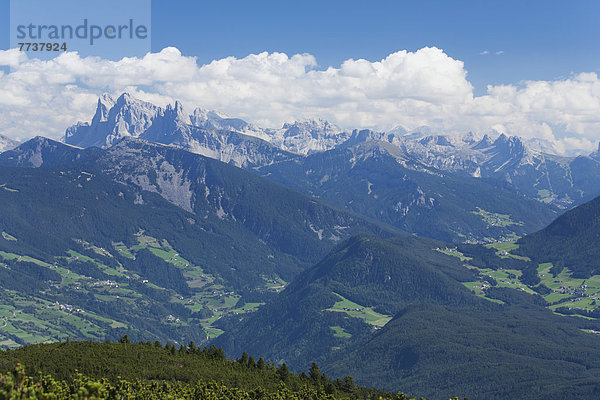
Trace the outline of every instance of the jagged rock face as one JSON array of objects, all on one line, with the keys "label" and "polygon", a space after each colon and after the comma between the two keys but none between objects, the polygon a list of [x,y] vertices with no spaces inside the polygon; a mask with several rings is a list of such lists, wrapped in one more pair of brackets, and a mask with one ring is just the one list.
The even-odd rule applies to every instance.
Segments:
[{"label": "jagged rock face", "polygon": [[0,153],[13,149],[19,145],[19,142],[9,138],[2,135],[0,135]]},{"label": "jagged rock face", "polygon": [[[535,150],[521,139],[515,136],[508,137],[503,134],[494,139],[487,135],[480,138],[471,133],[448,135],[430,135],[417,131],[410,133],[398,128],[386,134],[367,130],[355,131],[344,145],[351,146],[376,141],[389,143],[398,149],[390,152],[402,165],[418,170],[425,168],[468,175],[472,177],[498,180],[510,185],[519,192],[531,198],[565,208],[584,202],[600,194],[600,157],[598,151],[587,157],[564,157]],[[533,147],[550,149],[549,145],[538,140]]]},{"label": "jagged rock face", "polygon": [[82,147],[98,146],[105,149],[125,137],[135,137],[158,143],[171,145],[244,168],[255,169],[335,149],[362,146],[366,143],[385,143],[387,151],[405,167],[417,170],[452,172],[478,178],[500,180],[526,196],[561,207],[569,207],[586,201],[600,193],[600,152],[593,153],[590,157],[562,157],[547,152],[552,151],[552,145],[540,140],[525,143],[519,137],[493,134],[480,137],[472,133],[440,135],[425,126],[410,131],[397,127],[387,132],[367,130],[346,131],[324,120],[304,120],[285,124],[279,129],[264,129],[238,118],[232,118],[220,112],[197,108],[189,116],[179,102],[163,108],[136,99],[125,93],[115,101],[108,94],[100,97],[95,115],[90,123],[79,123],[68,129],[64,138],[66,143]]},{"label": "jagged rock face", "polygon": [[[255,153],[256,146],[271,153],[277,150],[305,155],[334,148],[344,142],[350,137],[349,133],[324,120],[305,120],[283,125],[282,129],[264,129],[238,118],[232,118],[220,112],[197,108],[191,115],[187,115],[180,102],[162,108],[134,98],[125,92],[116,101],[106,94],[99,98],[96,113],[89,124],[80,122],[67,129],[64,139],[65,143],[81,147],[109,147],[124,137],[136,137],[159,143],[172,145],[242,167],[250,167],[272,163],[274,159],[266,154],[259,155]],[[272,145],[270,150],[266,144],[257,145],[256,138]]]},{"label": "jagged rock face", "polygon": [[194,198],[194,192],[189,172],[170,161],[153,146],[148,146],[145,142],[126,139],[111,147],[96,163],[102,167],[103,172],[111,176],[118,182],[136,186],[143,190],[157,193],[170,202],[189,212],[193,212]]},{"label": "jagged rock face", "polygon": [[275,131],[271,131],[273,136],[270,142],[278,147],[296,153],[305,155],[317,152],[327,151],[340,145],[346,141],[350,136],[349,132],[343,130],[335,125],[321,119],[313,120],[309,119],[292,123],[287,123],[279,130]]},{"label": "jagged rock face", "polygon": [[96,147],[105,148],[128,136],[138,137],[150,127],[162,110],[153,104],[136,99],[124,92],[115,102],[109,95],[103,95],[98,101],[96,113],[92,119],[92,123],[79,123],[67,129],[64,139],[65,143],[81,147]]},{"label": "jagged rock face", "polygon": [[271,145],[263,138],[271,138],[259,128],[240,119],[230,118],[216,112],[197,108],[191,116],[187,114],[180,102],[162,108],[136,99],[125,93],[115,101],[106,94],[99,99],[96,113],[91,123],[79,123],[69,128],[63,139],[65,143],[83,147],[95,146],[106,149],[126,137],[140,138],[157,143],[171,145],[241,167],[250,168],[260,165],[267,165],[283,159],[289,159],[295,156]]},{"label": "jagged rock face", "polygon": [[270,141],[270,137],[262,128],[238,118],[232,118],[222,113],[216,111],[200,108],[196,108],[191,116],[190,115],[191,124],[197,127],[209,130],[221,130],[230,131],[259,138],[266,141]]}]

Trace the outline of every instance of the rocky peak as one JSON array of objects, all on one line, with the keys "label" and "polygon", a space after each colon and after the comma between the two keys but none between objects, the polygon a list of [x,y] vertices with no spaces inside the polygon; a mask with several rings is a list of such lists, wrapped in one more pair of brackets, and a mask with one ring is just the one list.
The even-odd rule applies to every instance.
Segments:
[{"label": "rocky peak", "polygon": [[111,108],[113,108],[115,104],[115,100],[108,94],[104,94],[99,97],[96,112],[92,120],[92,124],[96,124],[100,122],[104,122],[107,121],[109,112]]},{"label": "rocky peak", "polygon": [[180,101],[176,101],[174,105],[168,104],[166,108],[164,113],[164,117],[170,120],[185,124],[192,124],[189,115],[185,111]]},{"label": "rocky peak", "polygon": [[406,129],[403,126],[399,125],[395,127],[386,133],[390,134],[389,135],[399,136],[403,136],[407,134],[408,133]]},{"label": "rocky peak", "polygon": [[350,138],[343,144],[346,146],[353,146],[360,143],[371,141],[380,141],[384,140],[385,134],[368,129],[359,130],[356,129],[352,131]]},{"label": "rocky peak", "polygon": [[223,113],[213,110],[206,109],[199,107],[195,109],[190,117],[192,124],[199,126],[202,123],[208,121],[218,121],[229,118],[229,116]]},{"label": "rocky peak", "polygon": [[316,139],[324,137],[327,137],[339,134],[343,130],[328,121],[321,119],[306,119],[304,120],[295,121],[292,123],[285,123],[282,128],[284,131],[284,137],[301,136],[308,136]]},{"label": "rocky peak", "polygon": [[498,148],[504,148],[508,149],[513,153],[525,153],[525,145],[518,136],[512,136],[508,137],[504,134],[502,134],[494,141],[493,145]]},{"label": "rocky peak", "polygon": [[598,147],[596,151],[591,153],[590,156],[592,158],[597,159],[595,160],[600,160],[600,143],[599,141]]},{"label": "rocky peak", "polygon": [[36,168],[43,166],[55,166],[69,163],[79,159],[83,153],[83,149],[52,140],[41,136],[37,136],[20,145],[12,150],[6,151],[0,155],[0,165],[5,166],[31,167]]},{"label": "rocky peak", "polygon": [[446,136],[440,135],[436,135],[432,136],[428,136],[420,140],[419,141],[420,144],[425,145],[435,145],[449,147],[454,147],[454,146]]},{"label": "rocky peak", "polygon": [[477,150],[484,149],[488,148],[494,145],[494,141],[492,140],[488,134],[485,134],[481,140],[474,146],[473,145],[473,149]]},{"label": "rocky peak", "polygon": [[5,151],[11,150],[19,145],[19,142],[2,135],[0,135],[0,153],[4,152]]}]

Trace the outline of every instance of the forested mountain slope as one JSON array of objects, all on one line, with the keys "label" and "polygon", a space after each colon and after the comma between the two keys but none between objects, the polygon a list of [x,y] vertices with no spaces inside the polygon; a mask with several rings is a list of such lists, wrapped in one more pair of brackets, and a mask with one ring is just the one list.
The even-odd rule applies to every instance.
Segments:
[{"label": "forested mountain slope", "polygon": [[[556,315],[546,308],[546,301],[529,288],[516,290],[492,279],[484,267],[465,267],[459,257],[446,256],[439,242],[415,237],[385,240],[369,237],[355,237],[338,246],[321,262],[301,275],[273,302],[251,315],[231,317],[220,322],[228,331],[215,342],[234,354],[245,348],[298,369],[308,359],[318,360],[326,372],[337,376],[351,373],[358,382],[391,390],[405,389],[437,399],[459,394],[472,398],[508,398],[541,399],[550,394],[585,399],[600,390],[598,336],[583,331],[600,329],[598,321]],[[503,265],[516,276],[527,270],[529,262],[497,256],[492,249],[492,269]],[[510,268],[525,268],[516,272]]]},{"label": "forested mountain slope", "polygon": [[564,268],[568,268],[576,278],[588,278],[593,275],[600,275],[600,249],[598,245],[600,238],[600,196],[563,214],[545,228],[522,238],[517,243],[521,246],[518,250],[519,254],[528,256],[539,262],[552,262],[556,269],[556,275]]},{"label": "forested mountain slope", "polygon": [[[222,332],[211,325],[224,314],[251,312],[280,290],[301,271],[319,259],[341,239],[359,232],[387,235],[395,234],[394,230],[347,212],[335,209],[240,169],[195,154],[138,140],[125,141],[108,151],[96,149],[83,150],[44,139],[36,139],[11,152],[2,154],[0,163],[24,167],[0,167],[0,258],[5,306],[0,315],[6,324],[1,345],[12,346],[70,337],[102,340],[128,333],[135,338],[201,342]],[[41,160],[38,168],[30,168],[32,160]]]},{"label": "forested mountain slope", "polygon": [[341,148],[311,155],[303,159],[270,165],[259,169],[260,173],[272,180],[344,208],[381,221],[403,230],[436,239],[450,242],[510,240],[542,228],[556,217],[557,211],[554,207],[526,197],[511,186],[498,180],[476,178],[466,175],[440,170],[427,166],[412,158],[393,145],[384,142],[370,141],[347,148]]}]

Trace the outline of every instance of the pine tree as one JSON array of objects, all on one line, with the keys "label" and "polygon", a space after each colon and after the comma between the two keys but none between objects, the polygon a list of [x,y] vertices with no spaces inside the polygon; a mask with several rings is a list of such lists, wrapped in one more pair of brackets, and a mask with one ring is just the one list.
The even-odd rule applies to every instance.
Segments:
[{"label": "pine tree", "polygon": [[353,379],[351,376],[347,376],[343,378],[342,389],[344,391],[348,393],[352,392],[355,388],[355,384]]},{"label": "pine tree", "polygon": [[244,351],[242,355],[237,361],[237,362],[244,366],[247,366],[248,364],[248,354],[245,352]]},{"label": "pine tree", "polygon": [[310,369],[309,375],[312,381],[316,384],[318,383],[321,377],[321,373],[318,366],[315,362],[313,362]]},{"label": "pine tree", "polygon": [[277,374],[279,377],[281,381],[286,382],[289,377],[290,373],[290,372],[286,364],[284,362],[277,370]]}]

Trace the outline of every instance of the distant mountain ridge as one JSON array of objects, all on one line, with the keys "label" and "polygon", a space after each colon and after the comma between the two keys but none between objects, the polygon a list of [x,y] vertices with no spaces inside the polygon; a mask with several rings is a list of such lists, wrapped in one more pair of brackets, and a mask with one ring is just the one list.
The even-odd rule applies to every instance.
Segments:
[{"label": "distant mountain ridge", "polygon": [[462,134],[437,134],[427,127],[421,127],[408,131],[399,126],[385,133],[369,130],[344,130],[325,120],[303,120],[285,124],[279,129],[262,128],[238,118],[232,118],[220,112],[198,108],[188,115],[179,101],[164,108],[137,99],[126,93],[115,99],[105,94],[99,98],[96,112],[90,123],[79,123],[67,129],[63,142],[80,147],[109,147],[124,137],[135,137],[159,143],[172,145],[244,168],[258,168],[341,148],[347,148],[367,142],[385,142],[397,148],[398,161],[409,168],[430,168],[480,178],[488,178],[507,183],[527,197],[562,208],[568,208],[591,199],[600,193],[600,157],[596,151],[589,156],[565,157],[557,155],[550,144],[538,139],[527,141],[495,132],[481,136],[469,132]]},{"label": "distant mountain ridge", "polygon": [[[570,208],[600,194],[600,156],[568,158],[538,152],[516,137],[467,134],[437,135],[425,126],[410,133],[399,126],[387,133],[368,130],[344,131],[325,120],[306,120],[285,124],[280,130],[265,129],[219,112],[198,108],[188,115],[180,102],[161,108],[125,93],[115,99],[107,95],[100,96],[92,123],[80,123],[68,129],[64,138],[65,143],[94,152],[94,148],[108,149],[126,139],[134,139],[176,147],[246,169],[308,195],[317,197],[337,206],[413,233],[451,242],[509,240],[540,229],[552,220],[559,208]],[[17,157],[35,167],[52,145],[48,144],[39,151],[23,145]],[[60,151],[67,159],[74,148],[66,147],[55,152],[54,160]]]},{"label": "distant mountain ridge", "polygon": [[600,194],[600,158],[596,152],[588,156],[566,157],[544,153],[534,149],[518,137],[501,134],[494,138],[487,134],[480,138],[472,133],[449,135],[423,134],[419,132],[407,133],[398,130],[392,133],[384,133],[362,130],[353,133],[346,146],[371,141],[381,141],[389,143],[398,148],[398,162],[411,168],[419,165],[444,171],[467,175],[478,178],[489,178],[510,184],[521,193],[533,199],[563,208],[567,208],[584,202]]},{"label": "distant mountain ridge", "polygon": [[[34,168],[76,167],[98,172],[111,178],[116,182],[128,185],[138,190],[156,193],[179,208],[205,218],[212,217],[231,222],[251,231],[266,243],[276,242],[291,252],[308,256],[307,262],[315,262],[332,245],[353,233],[355,221],[372,232],[386,236],[401,233],[388,226],[371,222],[356,214],[330,207],[299,193],[248,172],[201,155],[191,153],[173,146],[163,145],[131,137],[126,137],[107,149],[90,148],[82,149],[41,137],[37,137],[10,151],[0,154],[0,166]],[[298,228],[317,246],[307,245],[304,241],[294,236]],[[283,200],[276,210],[269,203],[275,199]],[[311,252],[317,248],[322,249],[315,253]]]},{"label": "distant mountain ridge", "polygon": [[0,154],[4,151],[10,150],[18,146],[19,142],[9,138],[0,134]]},{"label": "distant mountain ridge", "polygon": [[65,143],[81,147],[109,147],[121,139],[127,137],[136,137],[159,143],[173,145],[226,162],[230,162],[237,166],[248,167],[276,162],[280,158],[293,158],[295,154],[303,154],[330,149],[346,140],[349,134],[329,122],[321,120],[307,120],[286,124],[280,129],[263,129],[237,118],[231,118],[224,114],[215,111],[197,108],[188,116],[180,102],[162,108],[135,98],[124,92],[117,100],[106,94],[101,96],[98,101],[96,112],[90,123],[78,123],[68,128],[63,139]]},{"label": "distant mountain ridge", "polygon": [[[504,182],[487,178],[477,178],[464,174],[436,169],[420,162],[409,156],[401,148],[386,141],[371,140],[325,152],[312,154],[300,160],[289,161],[258,168],[258,173],[284,185],[341,207],[383,222],[409,232],[436,239],[451,242],[508,240],[542,228],[556,217],[557,210],[553,205],[541,203],[518,193],[515,188]],[[354,137],[372,132],[355,132]]]},{"label": "distant mountain ridge", "polygon": [[[91,123],[79,123],[67,129],[63,141],[68,144],[80,147],[93,147],[107,148],[127,137],[139,138],[158,143],[172,145],[200,154],[242,167],[250,167],[267,164],[294,157],[294,155],[273,146],[258,137],[246,135],[253,131],[240,120],[224,119],[218,113],[196,110],[191,117],[185,112],[181,103],[177,102],[164,108],[134,98],[126,92],[114,101],[109,95],[103,95],[98,101],[96,112]],[[192,124],[192,119],[196,125]]]}]

